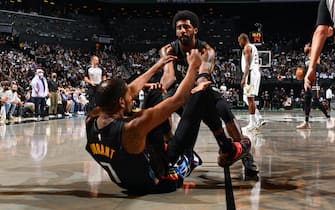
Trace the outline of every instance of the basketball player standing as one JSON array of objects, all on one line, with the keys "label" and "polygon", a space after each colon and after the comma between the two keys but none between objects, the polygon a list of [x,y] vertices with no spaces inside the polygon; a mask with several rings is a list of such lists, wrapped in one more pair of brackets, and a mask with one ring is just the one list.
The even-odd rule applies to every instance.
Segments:
[{"label": "basketball player standing", "polygon": [[241,68],[243,75],[241,82],[241,86],[243,89],[243,99],[248,106],[249,116],[250,118],[249,123],[245,128],[249,131],[255,130],[265,124],[265,122],[256,106],[255,101],[255,96],[258,96],[259,88],[261,79],[261,75],[259,71],[259,57],[257,48],[252,44],[250,42],[247,34],[243,33],[238,36],[238,42],[242,49]]},{"label": "basketball player standing", "polygon": [[[315,79],[315,83],[313,84],[311,88],[307,88],[305,91],[304,98],[304,105],[305,121],[301,124],[295,127],[298,129],[307,129],[311,128],[309,121],[310,112],[312,107],[316,107],[320,110],[321,110],[327,119],[327,127],[332,129],[333,125],[333,124],[332,120],[325,107],[320,101],[320,97],[319,93],[320,91],[320,87],[318,79]],[[307,55],[307,59],[305,63],[306,68],[309,68],[310,62],[310,56],[311,48],[310,43],[309,43],[305,45],[304,50],[304,51]],[[320,63],[320,56],[317,60],[316,69],[316,71],[321,72],[322,68],[324,68]]]}]

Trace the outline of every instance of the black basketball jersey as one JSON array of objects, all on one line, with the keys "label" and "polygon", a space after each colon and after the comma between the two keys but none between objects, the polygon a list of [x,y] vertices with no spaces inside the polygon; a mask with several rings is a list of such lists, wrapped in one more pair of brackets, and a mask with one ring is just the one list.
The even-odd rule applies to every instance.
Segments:
[{"label": "black basketball jersey", "polygon": [[[186,55],[181,48],[179,39],[174,41],[170,43],[170,44],[173,50],[175,56],[177,56],[177,60],[175,61],[174,62],[174,66],[176,81],[177,84],[180,84],[183,79],[186,75],[187,69],[188,69],[188,65]],[[207,43],[196,38],[195,47],[194,49],[198,49],[201,52],[205,47]]]},{"label": "black basketball jersey", "polygon": [[319,4],[317,20],[317,24],[315,25],[326,25],[330,26],[335,27],[335,17],[334,10],[335,2],[332,0],[321,0]]},{"label": "black basketball jersey", "polygon": [[98,129],[96,125],[96,117],[87,123],[86,126],[87,140],[86,149],[97,162],[106,170],[112,181],[121,187],[131,191],[142,192],[151,192],[156,186],[154,181],[156,177],[150,165],[149,155],[145,152],[135,155],[129,154],[123,149],[121,141],[122,132],[124,124],[124,119],[116,119],[102,129]]}]

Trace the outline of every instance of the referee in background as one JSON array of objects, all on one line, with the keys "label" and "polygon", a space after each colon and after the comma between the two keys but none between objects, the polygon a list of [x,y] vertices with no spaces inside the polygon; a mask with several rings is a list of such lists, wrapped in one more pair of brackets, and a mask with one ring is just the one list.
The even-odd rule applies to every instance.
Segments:
[{"label": "referee in background", "polygon": [[91,65],[85,72],[84,80],[88,86],[88,91],[87,93],[89,102],[88,107],[88,112],[92,110],[96,105],[95,94],[96,96],[96,87],[101,81],[106,80],[106,74],[103,68],[101,68],[98,66],[99,62],[99,60],[98,56],[95,55],[91,57]]}]

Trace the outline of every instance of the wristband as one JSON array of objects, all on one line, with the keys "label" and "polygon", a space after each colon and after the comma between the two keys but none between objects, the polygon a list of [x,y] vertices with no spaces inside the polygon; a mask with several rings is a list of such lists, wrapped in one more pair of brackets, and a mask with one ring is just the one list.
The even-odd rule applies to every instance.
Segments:
[{"label": "wristband", "polygon": [[201,73],[197,75],[196,80],[197,80],[202,77],[206,78],[208,81],[211,81],[211,78],[209,73]]}]

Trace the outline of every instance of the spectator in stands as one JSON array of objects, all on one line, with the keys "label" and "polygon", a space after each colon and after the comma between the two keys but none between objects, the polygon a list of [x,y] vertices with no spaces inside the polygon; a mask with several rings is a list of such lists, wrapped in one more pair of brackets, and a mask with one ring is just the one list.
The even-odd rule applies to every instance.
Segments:
[{"label": "spectator in stands", "polygon": [[272,97],[271,106],[272,111],[273,109],[278,110],[281,108],[280,98],[279,100],[278,95],[275,95]]},{"label": "spectator in stands", "polygon": [[141,109],[143,109],[145,97],[145,92],[142,90],[144,89],[140,90],[139,95],[138,93],[139,104],[140,102],[139,107]]},{"label": "spectator in stands", "polygon": [[65,116],[69,116],[73,115],[70,113],[73,112],[74,108],[74,101],[72,99],[72,93],[69,88],[61,88],[60,94],[62,102],[64,113]]},{"label": "spectator in stands", "polygon": [[12,83],[11,88],[9,91],[9,99],[7,100],[8,108],[6,115],[8,120],[11,121],[15,120],[14,119],[13,115],[15,110],[17,109],[17,116],[20,117],[22,116],[23,106],[24,108],[24,102],[23,102],[18,94],[17,89],[18,91],[18,87],[16,83]]},{"label": "spectator in stands", "polygon": [[75,103],[76,107],[75,110],[79,115],[84,114],[86,109],[87,109],[87,105],[89,101],[87,100],[85,96],[80,89],[78,89],[74,92],[73,96]]},{"label": "spectator in stands", "polygon": [[58,111],[57,113],[58,99],[59,95],[58,86],[59,86],[57,80],[57,75],[54,71],[51,75],[51,79],[48,80],[49,93],[50,103],[49,110],[49,114],[50,116],[54,116],[57,115]]},{"label": "spectator in stands", "polygon": [[285,110],[289,110],[292,109],[292,98],[291,97],[286,95],[283,101],[283,104],[282,105]]},{"label": "spectator in stands", "polygon": [[269,91],[266,90],[264,93],[264,99],[263,97],[264,103],[263,108],[265,109],[269,109],[270,107],[270,100],[271,102],[270,97]]},{"label": "spectator in stands", "polygon": [[35,107],[34,102],[31,96],[31,87],[28,87],[26,90],[24,97],[24,102],[23,115],[21,116],[26,117],[28,117],[33,115],[35,111]]},{"label": "spectator in stands", "polygon": [[8,81],[3,81],[1,82],[0,99],[0,106],[1,104],[0,111],[0,125],[1,125],[5,124],[6,120],[6,107],[5,107],[7,102],[9,98],[7,94],[8,94],[7,91],[9,89],[9,85]]},{"label": "spectator in stands", "polygon": [[35,117],[39,118],[38,119],[42,118],[46,116],[46,110],[45,112],[46,104],[46,98],[48,94],[48,84],[44,76],[44,71],[41,69],[37,69],[36,72],[35,76],[32,81],[31,83],[32,89],[31,97],[33,98],[35,110],[34,111]]},{"label": "spectator in stands", "polygon": [[326,91],[326,99],[328,104],[329,110],[330,112],[331,110],[331,102],[333,95],[332,91],[332,87],[330,86]]}]

